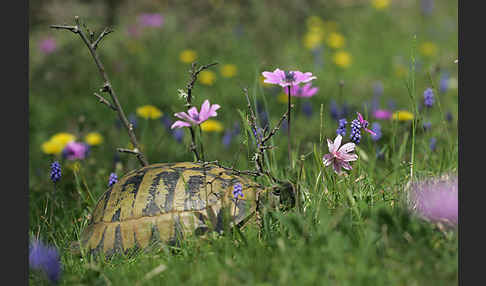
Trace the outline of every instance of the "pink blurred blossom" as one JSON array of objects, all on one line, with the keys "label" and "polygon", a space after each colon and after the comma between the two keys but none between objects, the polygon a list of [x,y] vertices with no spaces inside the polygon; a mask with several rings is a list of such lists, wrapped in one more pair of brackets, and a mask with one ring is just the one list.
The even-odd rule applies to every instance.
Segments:
[{"label": "pink blurred blossom", "polygon": [[138,21],[141,26],[146,27],[160,27],[163,25],[164,19],[162,15],[157,13],[144,13],[138,16]]},{"label": "pink blurred blossom", "polygon": [[300,83],[306,83],[316,78],[314,75],[313,77],[311,72],[303,73],[299,71],[284,71],[277,68],[272,72],[265,71],[261,73],[265,78],[263,82],[273,84],[277,84],[283,87],[298,85]]},{"label": "pink blurred blossom", "polygon": [[363,117],[358,111],[357,113],[358,119],[360,123],[362,128],[369,133],[375,136],[376,134],[375,132],[367,128],[369,125],[369,123],[366,119],[365,121]]},{"label": "pink blurred blossom", "polygon": [[[303,86],[302,87],[298,85],[293,85],[291,88],[291,96],[302,97],[308,98],[311,97],[316,94],[319,89],[318,87],[312,87],[312,83],[308,83]],[[284,91],[287,95],[288,93],[288,89],[285,89],[284,87]]]},{"label": "pink blurred blossom", "polygon": [[410,205],[412,210],[421,217],[432,222],[441,222],[447,225],[453,226],[458,224],[458,181],[456,176],[445,179],[430,179],[416,183],[412,186],[410,200]]},{"label": "pink blurred blossom", "polygon": [[331,153],[323,155],[323,162],[326,167],[332,164],[334,170],[339,176],[342,172],[342,168],[348,170],[353,169],[349,162],[354,161],[358,159],[358,155],[354,154],[348,154],[355,150],[355,144],[350,142],[345,144],[340,147],[342,140],[342,135],[337,135],[334,142],[329,139],[327,139],[329,151]]},{"label": "pink blurred blossom", "polygon": [[65,146],[62,153],[65,158],[69,160],[84,159],[87,155],[89,148],[87,144],[79,142],[72,141]]},{"label": "pink blurred blossom", "polygon": [[199,113],[196,107],[190,108],[187,113],[183,112],[175,113],[174,116],[186,121],[182,121],[178,120],[171,126],[171,129],[177,128],[188,127],[194,125],[198,125],[205,121],[210,117],[214,117],[217,116],[216,110],[220,108],[220,105],[216,104],[211,105],[209,100],[205,100],[202,105]]},{"label": "pink blurred blossom", "polygon": [[55,40],[51,37],[47,37],[40,41],[39,47],[42,53],[47,54],[49,54],[53,52],[57,49],[57,45]]},{"label": "pink blurred blossom", "polygon": [[373,116],[377,119],[383,119],[387,120],[392,118],[392,112],[388,110],[382,109],[378,109],[373,112]]}]

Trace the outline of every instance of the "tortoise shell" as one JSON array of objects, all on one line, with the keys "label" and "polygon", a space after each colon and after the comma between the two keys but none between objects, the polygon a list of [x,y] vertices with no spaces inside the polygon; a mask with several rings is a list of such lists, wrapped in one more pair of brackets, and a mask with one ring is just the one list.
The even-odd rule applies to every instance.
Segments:
[{"label": "tortoise shell", "polygon": [[[173,243],[191,233],[204,233],[211,228],[220,232],[223,228],[223,219],[226,214],[231,226],[245,222],[256,210],[258,196],[264,190],[262,186],[247,178],[237,175],[233,171],[225,169],[213,164],[201,163],[182,162],[180,163],[163,163],[150,165],[130,172],[121,178],[102,195],[94,209],[89,223],[81,235],[81,246],[90,253],[104,252],[106,256],[118,252],[125,252],[134,248],[145,248],[153,242],[166,243]],[[243,198],[234,199],[233,194],[233,188],[238,182],[242,185]]]}]

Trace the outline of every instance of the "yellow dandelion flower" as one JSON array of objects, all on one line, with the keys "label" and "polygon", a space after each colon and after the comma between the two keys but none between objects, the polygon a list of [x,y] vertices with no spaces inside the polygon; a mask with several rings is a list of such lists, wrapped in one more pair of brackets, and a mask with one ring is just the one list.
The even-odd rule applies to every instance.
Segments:
[{"label": "yellow dandelion flower", "polygon": [[98,145],[102,143],[103,142],[103,138],[101,134],[97,132],[91,132],[85,135],[87,136],[84,137],[84,141],[88,144],[92,146]]},{"label": "yellow dandelion flower", "polygon": [[283,103],[288,103],[288,95],[286,93],[282,93],[278,95],[277,100],[278,102]]},{"label": "yellow dandelion flower", "polygon": [[197,54],[194,50],[186,49],[181,52],[179,56],[180,61],[184,62],[185,63],[190,63],[194,62],[197,58]]},{"label": "yellow dandelion flower", "polygon": [[438,49],[437,45],[431,42],[425,42],[420,45],[419,50],[420,52],[423,56],[432,57],[436,55],[438,51]]},{"label": "yellow dandelion flower", "polygon": [[372,4],[375,9],[380,10],[387,8],[389,6],[390,2],[389,0],[372,0]]},{"label": "yellow dandelion flower", "polygon": [[306,19],[306,24],[309,31],[316,32],[323,32],[324,30],[324,23],[320,17],[316,16],[311,16]]},{"label": "yellow dandelion flower", "polygon": [[398,119],[400,121],[409,121],[413,119],[414,117],[413,113],[412,113],[408,111],[402,110],[394,113],[392,118],[396,120]]},{"label": "yellow dandelion flower", "polygon": [[45,142],[41,145],[41,147],[42,151],[46,154],[54,154],[52,155],[60,154],[62,151],[64,147],[61,143],[57,141],[50,140]]},{"label": "yellow dandelion flower", "polygon": [[139,107],[136,111],[139,116],[146,119],[156,119],[160,118],[163,114],[158,108],[152,105],[146,105]]},{"label": "yellow dandelion flower", "polygon": [[351,64],[352,59],[350,54],[347,52],[343,51],[339,51],[334,54],[333,59],[334,63],[338,66],[342,68],[348,68]]},{"label": "yellow dandelion flower", "polygon": [[50,142],[51,141],[57,142],[62,145],[62,148],[64,148],[68,143],[76,140],[76,136],[75,136],[72,134],[64,132],[60,132],[62,133],[57,133],[50,138]]},{"label": "yellow dandelion flower", "polygon": [[202,84],[207,85],[212,85],[214,82],[216,78],[216,76],[214,72],[207,70],[203,70],[199,75],[199,80]]},{"label": "yellow dandelion flower", "polygon": [[228,78],[234,77],[237,73],[237,69],[236,65],[232,64],[225,64],[227,65],[223,65],[220,70],[222,76]]},{"label": "yellow dandelion flower", "polygon": [[327,44],[331,47],[335,49],[342,48],[345,44],[345,40],[344,36],[338,33],[332,32],[334,33],[329,34],[328,38],[327,39]]},{"label": "yellow dandelion flower", "polygon": [[312,50],[314,49],[322,43],[323,39],[323,35],[321,32],[317,32],[309,31],[304,35],[303,42],[304,45],[306,49]]},{"label": "yellow dandelion flower", "polygon": [[220,132],[224,130],[224,128],[222,124],[219,121],[210,119],[208,120],[207,120],[200,125],[202,131],[205,132]]}]

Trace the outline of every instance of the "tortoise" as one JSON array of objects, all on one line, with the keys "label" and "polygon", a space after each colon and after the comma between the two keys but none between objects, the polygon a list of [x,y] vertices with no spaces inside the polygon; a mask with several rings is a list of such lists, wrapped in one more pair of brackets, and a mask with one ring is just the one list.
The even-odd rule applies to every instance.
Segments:
[{"label": "tortoise", "polygon": [[[79,254],[79,246],[86,250],[86,253],[103,253],[107,257],[119,252],[126,253],[134,249],[145,249],[152,245],[159,243],[173,244],[190,234],[202,235],[211,229],[220,232],[228,225],[239,227],[243,226],[253,217],[263,202],[270,202],[274,207],[280,204],[280,187],[267,188],[231,170],[212,163],[180,162],[178,163],[162,163],[154,164],[129,172],[107,189],[97,202],[88,224],[81,234],[80,241],[72,243],[72,249]],[[233,191],[235,184],[241,184],[243,196],[235,198]]]}]

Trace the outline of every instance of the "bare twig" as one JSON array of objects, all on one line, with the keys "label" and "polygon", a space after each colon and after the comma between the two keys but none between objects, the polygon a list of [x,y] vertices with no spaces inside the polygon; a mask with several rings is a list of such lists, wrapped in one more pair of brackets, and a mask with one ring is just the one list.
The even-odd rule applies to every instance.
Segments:
[{"label": "bare twig", "polygon": [[[104,83],[102,91],[107,92],[110,96],[113,102],[120,119],[126,128],[131,142],[137,152],[132,152],[143,166],[147,166],[149,164],[143,153],[141,152],[133,129],[133,125],[129,123],[129,122],[121,106],[114,90],[110,82],[107,74],[102,63],[101,62],[97,53],[96,48],[99,43],[105,36],[111,32],[111,29],[106,29],[103,31],[95,42],[89,40],[86,35],[80,27],[79,17],[76,15],[75,20],[76,26],[54,25],[49,26],[55,29],[63,29],[68,30],[74,33],[79,35],[88,48],[93,58],[104,81]],[[91,36],[92,40],[95,37]]]},{"label": "bare twig", "polygon": [[134,150],[122,148],[117,148],[117,151],[123,153],[128,153],[136,155],[138,155],[141,153],[137,150],[139,149],[132,149]]},{"label": "bare twig", "polygon": [[110,33],[114,31],[113,30],[107,27],[106,27],[96,40],[92,44],[93,49],[95,49],[96,50],[98,45],[103,38]]},{"label": "bare twig", "polygon": [[117,110],[115,106],[114,106],[106,99],[102,96],[96,93],[93,94],[98,98],[100,103],[102,103],[106,105],[110,108],[115,111]]}]

